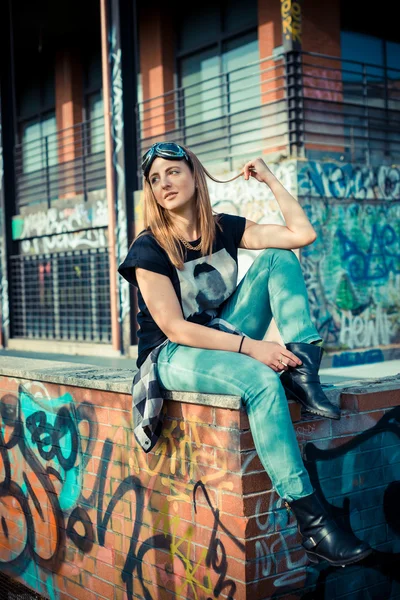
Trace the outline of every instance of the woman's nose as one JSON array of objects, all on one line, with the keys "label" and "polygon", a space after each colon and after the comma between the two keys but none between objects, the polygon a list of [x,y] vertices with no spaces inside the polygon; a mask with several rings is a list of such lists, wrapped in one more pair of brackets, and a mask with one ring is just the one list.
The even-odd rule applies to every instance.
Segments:
[{"label": "woman's nose", "polygon": [[170,186],[170,182],[168,176],[166,176],[161,178],[161,187],[164,189],[169,187]]}]

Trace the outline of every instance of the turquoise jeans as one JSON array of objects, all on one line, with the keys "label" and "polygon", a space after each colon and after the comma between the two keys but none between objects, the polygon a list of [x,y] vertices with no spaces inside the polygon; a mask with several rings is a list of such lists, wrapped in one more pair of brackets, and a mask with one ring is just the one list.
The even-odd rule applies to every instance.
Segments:
[{"label": "turquoise jeans", "polygon": [[[257,360],[245,355],[227,351],[203,349],[168,342],[160,353],[158,360],[158,375],[161,386],[168,390],[186,391],[216,394],[225,394],[241,396],[249,421],[257,453],[278,494],[289,501],[298,499],[314,492],[303,463],[291,420],[286,397],[278,375],[270,368]],[[321,339],[311,320],[305,284],[298,259],[292,251],[277,249],[267,249],[259,254],[233,294],[224,304],[218,316],[224,319],[250,337],[262,340],[273,316],[284,342],[303,342],[308,343]]]}]

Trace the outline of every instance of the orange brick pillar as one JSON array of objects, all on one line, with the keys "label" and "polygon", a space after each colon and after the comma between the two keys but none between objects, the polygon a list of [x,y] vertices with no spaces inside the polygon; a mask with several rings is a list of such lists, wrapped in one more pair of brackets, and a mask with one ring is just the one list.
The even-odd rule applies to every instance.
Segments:
[{"label": "orange brick pillar", "polygon": [[258,29],[261,81],[261,111],[262,129],[264,133],[263,148],[263,153],[271,155],[282,151],[286,145],[282,143],[282,127],[278,123],[285,120],[285,115],[283,114],[285,93],[284,89],[285,79],[285,71],[283,57],[277,60],[273,58],[274,50],[282,45],[282,32],[280,4],[279,0],[258,0]]},{"label": "orange brick pillar", "polygon": [[141,114],[141,132],[140,136],[143,141],[143,149],[148,147],[155,141],[164,139],[164,133],[175,130],[175,96],[173,91],[174,85],[174,47],[175,33],[168,8],[164,8],[161,3],[156,2],[152,7],[151,18],[144,5],[140,4],[139,23],[140,64],[143,93],[143,102]]},{"label": "orange brick pillar", "polygon": [[56,117],[58,134],[57,139],[58,162],[63,173],[59,190],[59,197],[70,197],[83,190],[80,167],[76,160],[82,156],[83,144],[83,138],[82,131],[79,125],[82,121],[83,107],[82,72],[81,62],[77,53],[71,49],[64,49],[56,53],[55,95],[56,99]]},{"label": "orange brick pillar", "polygon": [[[344,151],[343,126],[343,100],[342,67],[341,61],[303,54],[303,89],[305,101],[305,112],[306,129],[305,133],[306,149],[318,149],[323,151],[340,153]],[[303,4],[302,19],[303,41],[302,48],[305,53],[310,52],[336,57],[341,57],[340,34],[340,0],[322,4],[316,0],[308,0]],[[323,122],[323,136],[319,136],[320,122]]]}]

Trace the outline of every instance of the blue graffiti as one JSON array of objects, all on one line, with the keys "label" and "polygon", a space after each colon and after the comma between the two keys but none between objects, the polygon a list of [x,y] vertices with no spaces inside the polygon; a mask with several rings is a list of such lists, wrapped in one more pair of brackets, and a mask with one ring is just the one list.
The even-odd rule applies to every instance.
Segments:
[{"label": "blue graffiti", "polygon": [[314,568],[307,568],[306,578],[297,589],[292,586],[282,587],[271,598],[297,597],[302,600],[328,600],[339,597],[348,600],[360,600],[376,598],[380,600],[394,600],[399,597],[400,587],[400,521],[398,515],[398,507],[400,488],[400,407],[395,407],[387,413],[372,427],[339,446],[327,449],[318,447],[310,441],[304,448],[305,463],[314,487],[328,509],[344,529],[355,532],[358,537],[367,541],[375,550],[364,562],[343,569],[322,563]]},{"label": "blue graffiti", "polygon": [[341,247],[341,258],[346,264],[348,272],[353,281],[369,281],[381,279],[386,279],[390,273],[396,274],[400,273],[400,240],[394,228],[390,225],[385,225],[380,228],[375,224],[372,228],[370,243],[366,251],[361,250],[356,243],[347,237],[342,231],[338,230],[336,234],[339,239]]},{"label": "blue graffiti", "polygon": [[362,200],[371,199],[382,199],[390,201],[400,199],[400,168],[385,165],[375,168],[350,164],[338,164],[330,162],[321,163],[316,161],[310,161],[299,165],[298,179],[300,196],[316,196],[321,198],[352,199]]},{"label": "blue graffiti", "polygon": [[365,364],[370,364],[384,361],[384,356],[381,349],[376,348],[363,352],[344,352],[339,355],[334,355],[332,365],[334,367],[344,367]]}]

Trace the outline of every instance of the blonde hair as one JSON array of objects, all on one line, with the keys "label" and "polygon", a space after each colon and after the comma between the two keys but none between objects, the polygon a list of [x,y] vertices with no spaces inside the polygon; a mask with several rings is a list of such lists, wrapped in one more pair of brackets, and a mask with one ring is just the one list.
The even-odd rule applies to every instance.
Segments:
[{"label": "blonde hair", "polygon": [[[178,233],[172,221],[169,211],[158,204],[154,195],[150,182],[144,177],[144,226],[149,229],[159,244],[166,252],[172,264],[180,270],[184,269],[184,251],[179,241]],[[194,153],[184,146],[180,145],[187,153],[191,161],[190,167],[193,175],[196,193],[195,200],[202,244],[201,251],[202,256],[211,255],[214,241],[216,236],[216,226],[220,227],[217,214],[213,212],[206,180],[206,175],[211,179],[219,183],[225,183],[226,181],[220,181],[211,176]],[[138,237],[144,235],[149,232],[143,231]],[[241,173],[227,181],[235,179],[243,173]]]}]

